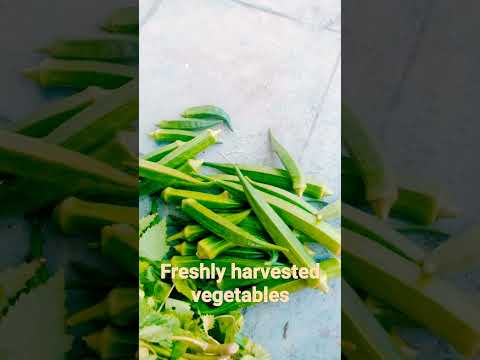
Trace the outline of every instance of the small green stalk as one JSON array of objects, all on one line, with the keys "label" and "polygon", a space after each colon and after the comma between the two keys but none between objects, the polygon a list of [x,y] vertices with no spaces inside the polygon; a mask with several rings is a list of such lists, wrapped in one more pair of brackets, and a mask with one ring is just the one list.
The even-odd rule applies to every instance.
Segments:
[{"label": "small green stalk", "polygon": [[132,288],[113,288],[103,301],[92,306],[82,310],[74,314],[67,319],[67,325],[71,327],[79,325],[87,322],[100,320],[105,321],[109,320],[113,324],[117,326],[125,326],[130,324],[138,319],[138,289]]},{"label": "small green stalk", "polygon": [[199,259],[210,259],[210,260],[214,259],[219,255],[229,250],[238,246],[235,242],[219,238],[214,235],[212,235],[200,241],[199,241],[196,247],[196,254]]},{"label": "small green stalk", "polygon": [[[197,224],[193,225],[186,225],[182,232],[182,238],[189,242],[193,242],[201,239],[204,237],[209,235],[210,233],[209,231],[200,225]],[[236,225],[243,222],[250,214],[251,210],[247,210],[238,213],[226,214],[219,214]]]},{"label": "small green stalk", "polygon": [[425,257],[425,253],[423,249],[418,246],[411,240],[394,230],[387,224],[373,216],[346,204],[342,204],[342,226],[354,232],[367,237],[379,243],[406,258],[419,264],[421,264]]},{"label": "small green stalk", "polygon": [[138,256],[139,252],[138,233],[136,229],[131,226],[124,224],[114,224],[114,225],[103,227],[101,234],[101,246],[102,254],[110,258],[128,273],[134,276],[138,276]]},{"label": "small green stalk", "polygon": [[431,275],[436,273],[441,274],[464,271],[468,270],[479,263],[478,259],[480,254],[478,244],[478,240],[480,236],[480,225],[474,225],[466,231],[459,234],[448,239],[426,256],[423,266],[423,271],[427,274]]},{"label": "small green stalk", "polygon": [[273,150],[277,155],[289,173],[292,181],[292,185],[294,190],[297,195],[301,197],[306,189],[307,186],[305,177],[300,167],[296,161],[289,153],[285,147],[279,142],[276,139],[273,135],[272,131],[270,129],[269,133],[271,145]]},{"label": "small green stalk", "polygon": [[195,174],[200,170],[202,166],[204,161],[202,160],[194,159],[187,160],[184,164],[176,169],[187,174]]},{"label": "small green stalk", "polygon": [[373,241],[343,228],[342,232],[348,239],[344,244],[342,255],[344,267],[343,274],[353,286],[362,290],[384,302],[406,315],[414,321],[424,326],[435,334],[444,338],[462,354],[468,357],[475,355],[480,347],[480,315],[477,304],[473,303],[469,296],[448,282],[436,277],[425,278],[419,266],[412,262],[407,260]]},{"label": "small green stalk", "polygon": [[214,121],[217,119],[223,121],[228,128],[233,132],[233,128],[230,117],[224,110],[216,106],[210,105],[206,105],[204,106],[198,106],[192,107],[187,109],[182,112],[181,116],[187,118],[210,119],[210,121]]},{"label": "small green stalk", "polygon": [[185,119],[181,120],[163,120],[159,122],[157,126],[162,129],[168,129],[183,130],[196,131],[203,130],[222,124],[222,120],[210,121],[212,120],[188,120]]},{"label": "small green stalk", "polygon": [[46,136],[52,131],[64,122],[94,103],[99,98],[105,95],[106,91],[99,88],[89,87],[83,91],[68,97],[49,103],[20,121],[14,123],[12,131],[25,135],[33,137],[42,137]]},{"label": "small green stalk", "polygon": [[349,343],[354,345],[352,351],[348,351],[343,354],[350,360],[363,359],[376,359],[380,360],[387,359],[396,359],[401,360],[402,356],[397,351],[390,339],[389,335],[376,320],[360,298],[345,280],[342,279],[342,342]]},{"label": "small green stalk", "polygon": [[[241,170],[243,174],[251,179],[251,180],[270,185],[282,188],[286,190],[292,190],[293,186],[292,181],[288,172],[284,170],[267,167],[241,164],[227,164],[207,162],[204,165],[221,171],[231,175],[236,175],[235,169],[236,165]],[[323,185],[308,181],[306,190],[305,190],[304,195],[315,199],[320,199],[325,196],[330,195],[330,191]]]},{"label": "small green stalk", "polygon": [[145,155],[141,156],[142,159],[153,162],[156,162],[162,159],[167,155],[178,148],[180,146],[184,144],[184,142],[179,140],[176,141],[170,144],[160,147],[157,149]]},{"label": "small green stalk", "polygon": [[[241,182],[247,200],[257,217],[276,244],[289,250],[284,254],[290,261],[290,262],[300,267],[314,268],[316,264],[312,257],[308,255],[303,246],[284,221],[280,217],[270,206],[267,201],[263,198],[261,193],[252,186],[237,167],[237,175]],[[313,279],[309,280],[309,284],[326,292],[328,291],[327,277],[325,273],[319,275],[319,279]]]},{"label": "small green stalk", "polygon": [[68,39],[56,40],[46,48],[40,50],[54,58],[69,60],[85,60],[127,63],[135,61],[138,61],[139,52],[138,37],[132,36],[125,36],[112,35],[106,36],[88,38]]},{"label": "small green stalk", "polygon": [[159,164],[172,168],[176,168],[181,165],[188,160],[193,158],[210,146],[214,144],[218,141],[218,137],[222,130],[210,130],[210,129],[203,132],[193,139],[187,142],[160,160]]},{"label": "small green stalk", "polygon": [[276,250],[288,252],[288,250],[283,247],[266,242],[259,239],[217,214],[192,199],[186,199],[182,201],[182,210],[188,215],[196,221],[214,234],[224,239],[233,241],[239,246],[263,249]]},{"label": "small green stalk", "polygon": [[90,61],[48,59],[41,62],[39,66],[27,69],[23,71],[24,75],[39,84],[40,86],[48,88],[55,87],[62,87],[78,89],[84,89],[90,86],[96,86],[107,89],[114,89],[119,87],[136,78],[138,70],[135,67],[126,65],[110,63]]},{"label": "small green stalk", "polygon": [[54,210],[54,219],[64,234],[77,234],[92,231],[99,231],[103,226],[119,223],[123,223],[138,227],[138,207],[130,207],[84,201],[74,197],[70,197],[60,203]]},{"label": "small green stalk", "polygon": [[139,10],[138,6],[131,6],[117,9],[111,14],[105,22],[102,27],[106,31],[114,33],[119,33],[138,34],[139,30]]},{"label": "small green stalk", "polygon": [[155,141],[160,142],[186,141],[190,141],[200,134],[197,132],[185,130],[160,129],[158,129],[150,133],[150,135]]},{"label": "small green stalk", "polygon": [[347,106],[342,105],[342,114],[343,128],[342,138],[356,163],[359,169],[365,184],[366,198],[371,205],[376,215],[383,219],[387,218],[391,208],[398,196],[398,190],[394,176],[394,173],[381,151],[379,146],[364,126]]},{"label": "small green stalk", "polygon": [[181,190],[169,187],[162,191],[162,198],[166,203],[171,204],[177,204],[181,203],[185,199],[193,199],[197,201],[204,206],[210,209],[217,210],[234,210],[243,208],[244,204],[239,202],[235,200],[230,197],[228,192],[224,192],[218,195],[186,190]]},{"label": "small green stalk", "polygon": [[87,347],[93,351],[102,359],[133,358],[138,348],[138,333],[130,330],[125,330],[108,326],[103,329],[83,337]]}]

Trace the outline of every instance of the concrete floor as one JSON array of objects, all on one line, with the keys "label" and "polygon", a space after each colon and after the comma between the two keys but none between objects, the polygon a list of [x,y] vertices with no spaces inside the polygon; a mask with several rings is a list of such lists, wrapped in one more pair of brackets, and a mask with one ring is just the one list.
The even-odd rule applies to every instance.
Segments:
[{"label": "concrete floor", "polygon": [[[158,120],[177,117],[180,111],[189,105],[216,104],[226,109],[232,116],[235,132],[225,131],[222,137],[223,144],[208,150],[202,158],[223,161],[222,153],[233,161],[279,166],[269,147],[267,132],[269,127],[299,160],[309,175],[327,184],[338,196],[340,189],[340,106],[341,87],[340,50],[340,0],[269,1],[167,0],[161,2],[142,0],[140,12],[141,17],[140,84],[141,99],[140,112],[141,153],[151,150],[155,145],[147,136]],[[330,294],[326,295],[308,290],[292,295],[288,305],[270,304],[253,307],[246,312],[245,334],[266,347],[274,360],[313,359],[317,360],[340,359],[340,283],[334,280]]]}]

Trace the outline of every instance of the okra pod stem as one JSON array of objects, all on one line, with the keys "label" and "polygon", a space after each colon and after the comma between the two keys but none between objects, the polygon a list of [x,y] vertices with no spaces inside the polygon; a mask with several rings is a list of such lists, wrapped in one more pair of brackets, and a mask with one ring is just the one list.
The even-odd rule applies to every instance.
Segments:
[{"label": "okra pod stem", "polygon": [[133,358],[138,348],[138,332],[107,326],[103,329],[83,337],[87,347],[93,351],[102,359]]},{"label": "okra pod stem", "polygon": [[212,260],[222,253],[226,252],[228,250],[238,246],[235,242],[228,240],[219,238],[214,235],[212,235],[200,241],[199,241],[196,247],[196,254],[199,259],[208,259]]},{"label": "okra pod stem", "polygon": [[115,89],[136,78],[138,70],[135,67],[126,65],[92,61],[47,59],[41,62],[39,66],[27,69],[23,71],[24,75],[34,81],[43,87],[62,87],[78,89],[84,89],[90,86],[96,86],[107,89]]},{"label": "okra pod stem", "polygon": [[61,230],[66,234],[77,234],[87,231],[97,231],[107,225],[118,223],[122,223],[137,227],[138,225],[138,207],[130,207],[84,201],[71,196],[58,205],[54,211],[54,217]]},{"label": "okra pod stem", "polygon": [[40,50],[45,53],[54,58],[69,60],[84,60],[127,63],[138,61],[139,52],[138,37],[134,36],[124,36],[113,35],[109,36],[95,37],[89,38],[67,39],[56,40],[46,48]]},{"label": "okra pod stem", "polygon": [[270,140],[272,147],[273,151],[277,154],[279,158],[288,172],[292,181],[292,185],[293,189],[298,196],[302,196],[307,186],[305,176],[299,166],[295,160],[289,153],[285,147],[279,142],[276,139],[273,135],[271,129],[269,132]]},{"label": "okra pod stem", "polygon": [[200,224],[213,233],[218,236],[234,242],[239,246],[282,251],[288,252],[288,250],[281,246],[275,245],[261,240],[235,225],[226,219],[203,206],[193,199],[186,199],[182,201],[182,210]]},{"label": "okra pod stem", "polygon": [[176,169],[187,174],[195,174],[199,171],[203,164],[203,160],[191,159],[187,161],[182,165]]},{"label": "okra pod stem", "polygon": [[[204,166],[214,168],[228,174],[232,175],[236,175],[235,168],[237,166],[241,170],[243,174],[253,180],[258,182],[275,186],[288,190],[292,190],[293,188],[289,173],[285,170],[272,168],[263,166],[257,166],[241,164],[230,164],[205,162]],[[314,182],[308,181],[306,190],[305,190],[304,195],[312,198],[319,199],[330,194],[330,192],[326,186]]]},{"label": "okra pod stem", "polygon": [[194,244],[185,241],[179,244],[174,247],[177,252],[181,255],[184,256],[195,255],[197,251],[197,246]]},{"label": "okra pod stem", "polygon": [[74,314],[67,319],[67,325],[71,327],[91,321],[110,321],[113,325],[120,326],[125,326],[138,319],[138,289],[132,288],[114,288],[109,293],[104,300],[90,307],[84,309]]},{"label": "okra pod stem", "polygon": [[435,334],[444,338],[454,346],[459,352],[468,357],[475,355],[480,347],[480,313],[477,305],[470,301],[469,296],[448,282],[436,277],[425,278],[419,266],[412,262],[405,259],[372,240],[354,233],[346,229],[342,229],[342,233],[349,239],[344,244],[343,259],[343,273],[352,285],[365,291],[403,313],[413,320],[429,329]]},{"label": "okra pod stem", "polygon": [[101,234],[101,246],[102,254],[110,258],[123,269],[133,276],[138,276],[138,260],[139,252],[138,235],[137,230],[131,226],[124,224],[114,224],[114,225],[103,227]]},{"label": "okra pod stem", "polygon": [[342,105],[342,120],[344,124],[343,128],[342,139],[348,148],[360,171],[365,184],[366,198],[371,205],[376,215],[383,219],[387,217],[393,204],[397,198],[398,192],[396,181],[394,177],[394,173],[380,149],[378,144],[360,121],[346,105]]}]

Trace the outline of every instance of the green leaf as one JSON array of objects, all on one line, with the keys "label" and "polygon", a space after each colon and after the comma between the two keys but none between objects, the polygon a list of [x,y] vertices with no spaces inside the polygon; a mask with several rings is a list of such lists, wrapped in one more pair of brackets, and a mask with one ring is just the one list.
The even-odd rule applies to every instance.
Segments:
[{"label": "green leaf", "polygon": [[151,214],[144,217],[139,220],[139,236],[141,236],[148,228],[154,224],[158,217],[156,213],[155,214]]},{"label": "green leaf", "polygon": [[166,242],[166,219],[162,219],[162,221],[146,230],[140,239],[139,244],[139,255],[152,261],[158,261],[163,259],[168,252],[169,248]]}]

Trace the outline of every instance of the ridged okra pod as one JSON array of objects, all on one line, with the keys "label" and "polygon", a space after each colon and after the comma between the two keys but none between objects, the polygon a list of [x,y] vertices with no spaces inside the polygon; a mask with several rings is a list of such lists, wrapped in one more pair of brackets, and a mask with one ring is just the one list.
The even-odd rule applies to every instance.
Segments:
[{"label": "ridged okra pod", "polygon": [[222,109],[219,107],[211,105],[205,105],[199,106],[191,107],[183,111],[181,115],[186,118],[209,119],[217,119],[222,120],[229,129],[233,131],[233,128],[230,116]]},{"label": "ridged okra pod", "polygon": [[138,227],[138,211],[137,207],[131,207],[102,203],[97,203],[84,201],[74,197],[69,197],[58,205],[54,211],[54,217],[61,230],[66,234],[76,234],[91,231],[99,231],[103,226],[114,224],[128,224],[135,227]]},{"label": "ridged okra pod", "polygon": [[124,224],[114,224],[103,228],[101,232],[101,248],[102,254],[110,258],[128,273],[134,276],[138,276],[138,258],[139,254],[138,231],[131,226]]},{"label": "ridged okra pod", "polygon": [[126,326],[138,320],[138,289],[134,288],[119,288],[121,287],[112,289],[106,297],[100,302],[90,307],[88,307],[70,316],[67,320],[67,326],[76,326],[91,321],[108,321],[112,324],[118,326]]},{"label": "ridged okra pod", "polygon": [[181,120],[163,120],[158,123],[158,127],[162,129],[171,129],[182,130],[197,131],[202,130],[216,126],[222,124],[222,120],[202,120],[198,119],[194,120],[186,119]]},{"label": "ridged okra pod", "polygon": [[162,129],[158,129],[150,133],[150,135],[155,141],[160,142],[164,142],[185,141],[183,142],[190,141],[200,134],[197,132],[186,130]]},{"label": "ridged okra pod", "polygon": [[179,140],[164,146],[162,146],[149,153],[142,156],[140,157],[143,159],[149,161],[156,162],[160,160],[170,153],[178,148],[179,146],[184,144],[184,142]]},{"label": "ridged okra pod", "polygon": [[185,190],[176,189],[171,187],[169,187],[162,191],[162,199],[169,204],[180,204],[185,199],[194,199],[207,208],[215,210],[234,210],[243,208],[244,204],[231,198],[228,192],[224,192],[219,195],[200,192]]}]

